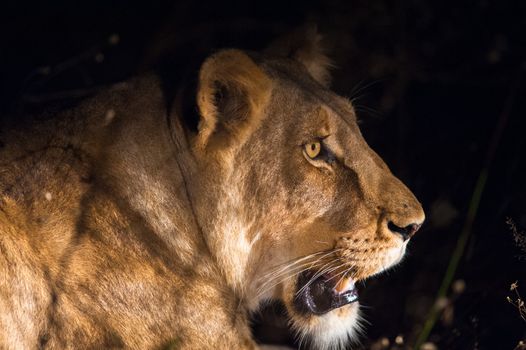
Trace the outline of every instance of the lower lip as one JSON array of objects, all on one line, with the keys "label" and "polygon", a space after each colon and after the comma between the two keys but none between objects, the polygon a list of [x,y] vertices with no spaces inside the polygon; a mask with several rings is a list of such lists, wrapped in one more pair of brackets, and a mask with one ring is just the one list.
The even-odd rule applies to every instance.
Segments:
[{"label": "lower lip", "polygon": [[319,284],[313,283],[305,288],[301,294],[297,296],[295,302],[298,310],[302,312],[318,315],[322,315],[351,303],[358,302],[358,291],[354,286],[348,285],[349,289],[339,293],[339,288],[326,289],[327,285],[322,282]]},{"label": "lower lip", "polygon": [[358,294],[356,289],[352,289],[352,290],[344,292],[344,293],[338,295],[339,300],[343,299],[343,304],[347,304],[352,303],[358,301]]}]

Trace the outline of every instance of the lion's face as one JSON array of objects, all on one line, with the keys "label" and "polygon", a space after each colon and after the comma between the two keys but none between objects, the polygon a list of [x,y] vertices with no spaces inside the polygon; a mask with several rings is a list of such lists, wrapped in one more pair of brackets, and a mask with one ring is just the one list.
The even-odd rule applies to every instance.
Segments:
[{"label": "lion's face", "polygon": [[[225,231],[236,230],[235,241],[228,246],[215,243],[235,257],[249,251],[249,259],[240,258],[240,264],[244,263],[245,295],[253,305],[266,298],[276,298],[284,301],[294,327],[301,336],[309,336],[319,348],[343,344],[353,336],[358,323],[358,296],[355,284],[400,262],[409,240],[424,221],[424,214],[420,204],[413,195],[389,170],[383,161],[367,144],[360,133],[352,103],[328,90],[313,79],[301,63],[283,59],[265,59],[257,64],[242,53],[229,51],[231,62],[236,55],[237,67],[248,65],[239,76],[234,74],[221,81],[215,78],[211,90],[217,87],[207,113],[206,94],[202,94],[200,108],[205,120],[201,125],[200,134],[205,135],[196,141],[202,153],[216,158],[207,169],[214,169],[214,175],[222,196],[208,220]],[[226,121],[216,117],[212,126],[206,122],[206,113],[232,115]],[[254,82],[239,81],[255,71],[257,78]],[[201,91],[207,86],[201,81]],[[228,75],[223,72],[219,79]]]}]

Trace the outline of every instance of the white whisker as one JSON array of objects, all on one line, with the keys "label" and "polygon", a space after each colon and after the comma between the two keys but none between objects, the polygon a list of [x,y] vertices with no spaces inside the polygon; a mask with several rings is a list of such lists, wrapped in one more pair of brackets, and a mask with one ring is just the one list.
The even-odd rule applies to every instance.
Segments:
[{"label": "white whisker", "polygon": [[309,280],[304,286],[297,291],[296,295],[302,294],[300,293],[307,288],[320,276],[327,272],[328,272],[329,269],[334,268],[332,265],[335,261],[329,261],[329,262],[322,266]]},{"label": "white whisker", "polygon": [[[319,257],[314,261],[309,261],[298,266],[294,266],[300,261],[296,261],[278,270],[280,271],[267,273],[264,277],[257,279],[259,280],[266,279],[268,280],[264,284],[268,282],[269,277],[270,279],[271,280],[276,278],[276,277],[288,272],[292,269],[296,269],[296,268],[308,265],[312,265],[312,266],[316,265],[319,261],[328,256],[332,254],[333,254],[333,252],[329,252]],[[310,258],[313,258],[315,254],[307,256]],[[301,261],[302,261],[306,260],[302,258]]]},{"label": "white whisker", "polygon": [[[275,273],[278,273],[287,269],[293,266],[294,265],[309,259],[316,257],[317,255],[324,254],[329,255],[333,253],[333,251],[328,252],[328,254],[326,251],[322,251],[316,253],[310,254],[306,256],[291,260],[275,266],[271,268],[269,272],[265,275],[259,278],[260,279],[264,279],[269,276]],[[274,270],[279,270],[280,271],[276,271]]]},{"label": "white whisker", "polygon": [[[334,251],[330,251],[328,252],[324,251],[316,253],[297,259],[290,263],[286,266],[281,268],[278,272],[274,272],[268,273],[264,276],[270,277],[258,288],[259,291],[255,297],[258,298],[277,285],[290,278],[291,277],[311,268],[324,258],[334,253]],[[308,261],[298,266],[293,266],[300,262],[313,258],[317,259],[313,261]],[[277,266],[278,268],[282,266],[282,264]],[[322,256],[316,256],[322,254]],[[258,279],[261,280],[262,278]],[[267,286],[272,285],[269,287]]]}]

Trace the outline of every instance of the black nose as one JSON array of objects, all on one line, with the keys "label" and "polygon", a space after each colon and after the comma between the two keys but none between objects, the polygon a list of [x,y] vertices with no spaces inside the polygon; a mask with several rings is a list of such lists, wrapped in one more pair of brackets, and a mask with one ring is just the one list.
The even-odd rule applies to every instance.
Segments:
[{"label": "black nose", "polygon": [[400,227],[396,225],[391,221],[388,224],[388,228],[393,232],[397,233],[401,235],[404,241],[405,241],[411,238],[418,230],[421,226],[420,224],[412,224],[408,225],[405,227]]}]

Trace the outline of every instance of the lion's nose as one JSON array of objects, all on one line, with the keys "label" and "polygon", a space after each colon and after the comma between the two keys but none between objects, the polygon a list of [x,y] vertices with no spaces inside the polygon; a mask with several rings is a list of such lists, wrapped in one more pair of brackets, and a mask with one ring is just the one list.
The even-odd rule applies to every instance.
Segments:
[{"label": "lion's nose", "polygon": [[395,224],[391,221],[390,222],[389,220],[388,225],[389,230],[393,232],[401,235],[403,240],[406,241],[412,237],[419,229],[421,226],[421,224],[413,223],[408,225],[404,227],[400,227]]}]

